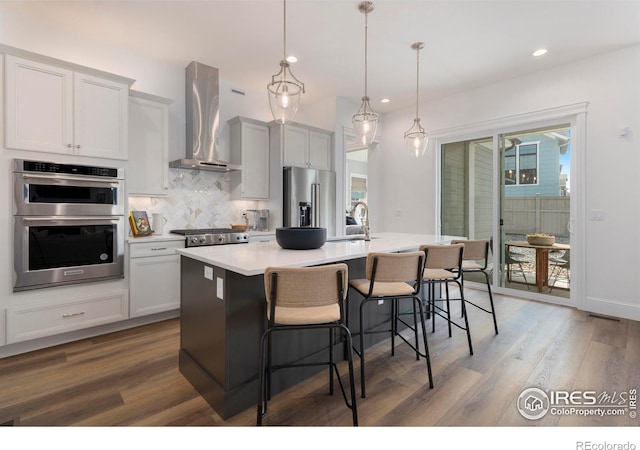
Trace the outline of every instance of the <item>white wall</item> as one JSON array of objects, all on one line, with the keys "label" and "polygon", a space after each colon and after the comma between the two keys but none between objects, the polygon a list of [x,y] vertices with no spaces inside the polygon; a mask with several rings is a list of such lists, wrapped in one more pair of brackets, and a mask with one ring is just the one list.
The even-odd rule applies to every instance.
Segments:
[{"label": "white wall", "polygon": [[[640,213],[637,178],[640,168],[640,153],[638,143],[640,132],[640,46],[632,46],[621,50],[455,95],[420,106],[422,123],[428,131],[445,129],[588,101],[586,136],[585,217],[575,218],[586,225],[585,267],[586,297],[583,304],[587,309],[604,314],[621,315],[640,320],[640,283],[635,262],[640,251],[640,242],[637,238]],[[431,142],[424,158],[417,161],[409,157],[403,146],[403,133],[412,125],[413,108],[385,115],[382,125],[383,141],[381,159],[371,164],[379,164],[380,183],[386,187],[374,208],[387,212],[381,219],[385,231],[435,232],[435,150]],[[589,212],[598,209],[605,210],[605,221],[591,221]],[[618,137],[619,127],[629,127],[630,133],[625,137]]]}]

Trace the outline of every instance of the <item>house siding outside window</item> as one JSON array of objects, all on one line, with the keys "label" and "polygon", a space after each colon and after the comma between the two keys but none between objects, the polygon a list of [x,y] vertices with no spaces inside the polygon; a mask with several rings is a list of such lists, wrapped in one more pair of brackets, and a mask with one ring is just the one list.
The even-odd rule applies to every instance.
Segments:
[{"label": "house siding outside window", "polygon": [[505,151],[504,155],[505,197],[532,197],[537,195],[546,196],[560,196],[560,151],[557,141],[544,135],[529,135],[527,141],[522,142],[511,149]]},{"label": "house siding outside window", "polygon": [[505,151],[505,184],[510,185],[525,185],[538,184],[538,142],[527,142],[515,146]]}]

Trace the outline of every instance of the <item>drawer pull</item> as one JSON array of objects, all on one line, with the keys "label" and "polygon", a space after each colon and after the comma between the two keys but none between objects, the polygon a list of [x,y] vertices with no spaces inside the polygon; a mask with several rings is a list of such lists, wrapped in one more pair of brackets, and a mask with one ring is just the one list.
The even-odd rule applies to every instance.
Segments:
[{"label": "drawer pull", "polygon": [[86,313],[83,311],[80,312],[67,314],[63,314],[62,317],[63,318],[69,318],[83,315]]},{"label": "drawer pull", "polygon": [[152,251],[156,251],[167,250],[167,247],[162,247],[158,248],[151,248]]}]

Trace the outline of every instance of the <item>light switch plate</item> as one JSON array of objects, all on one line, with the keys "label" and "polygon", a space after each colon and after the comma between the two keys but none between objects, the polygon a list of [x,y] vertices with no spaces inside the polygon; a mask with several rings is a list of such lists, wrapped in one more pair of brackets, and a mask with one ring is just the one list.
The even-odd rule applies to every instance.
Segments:
[{"label": "light switch plate", "polygon": [[209,266],[204,266],[204,277],[209,280],[213,280],[213,268]]},{"label": "light switch plate", "polygon": [[605,211],[600,209],[595,209],[591,211],[591,220],[604,221],[605,219]]}]

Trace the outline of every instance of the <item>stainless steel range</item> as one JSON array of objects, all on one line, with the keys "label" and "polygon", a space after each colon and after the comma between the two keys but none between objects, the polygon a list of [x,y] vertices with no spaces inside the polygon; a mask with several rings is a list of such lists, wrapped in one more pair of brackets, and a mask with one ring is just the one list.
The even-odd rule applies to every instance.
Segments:
[{"label": "stainless steel range", "polygon": [[186,237],[185,242],[187,247],[205,246],[229,244],[244,243],[248,243],[250,237],[249,233],[239,231],[234,229],[224,228],[212,228],[208,229],[185,229],[171,230],[170,233],[174,234],[183,235]]}]

